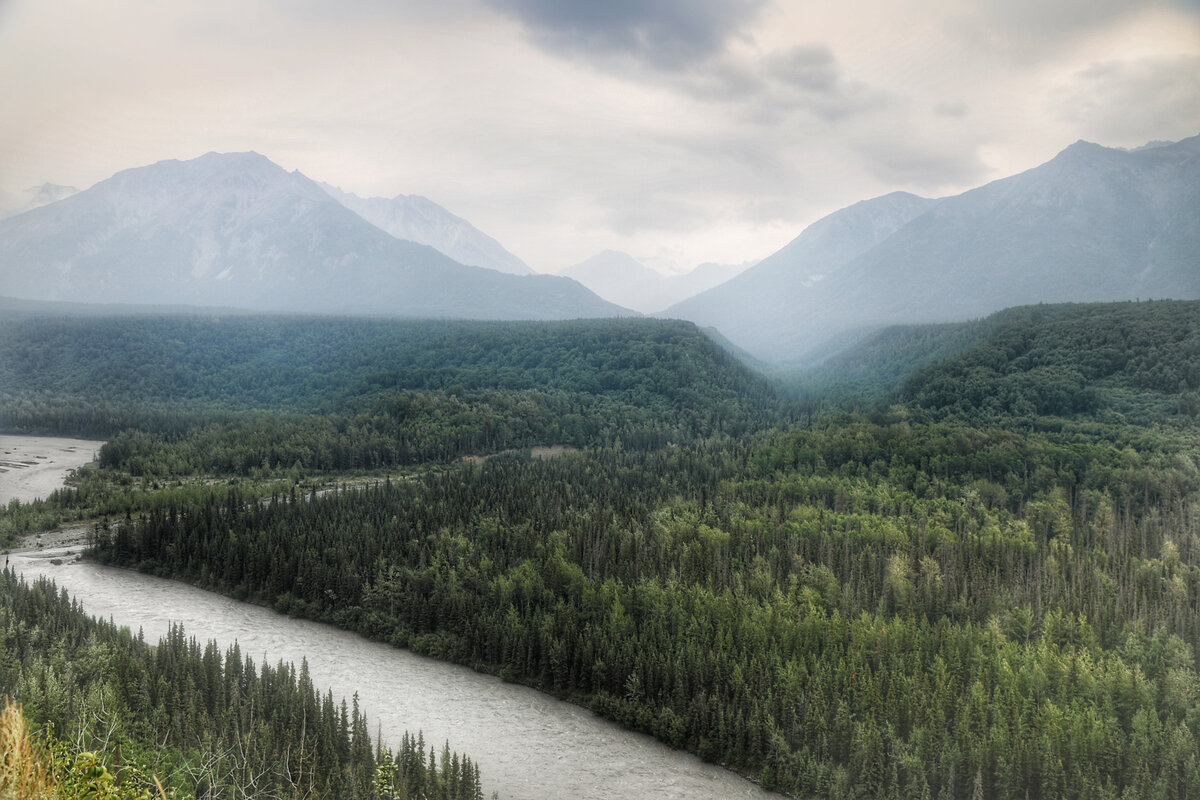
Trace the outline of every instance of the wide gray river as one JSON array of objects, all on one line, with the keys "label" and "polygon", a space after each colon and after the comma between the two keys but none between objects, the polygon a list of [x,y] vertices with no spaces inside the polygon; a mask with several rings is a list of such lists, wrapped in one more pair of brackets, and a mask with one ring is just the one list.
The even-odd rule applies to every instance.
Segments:
[{"label": "wide gray river", "polygon": [[45,574],[80,601],[88,613],[143,631],[148,641],[157,641],[175,621],[199,641],[216,640],[224,649],[235,641],[258,663],[299,662],[306,657],[314,684],[348,699],[357,691],[372,731],[381,730],[384,741],[398,744],[403,730],[423,730],[426,742],[439,746],[444,741],[477,761],[483,774],[485,796],[497,791],[504,800],[578,798],[679,799],[779,798],[731,773],[601,719],[590,712],[538,692],[463,668],[369,641],[333,627],[292,618],[180,583],[90,563],[51,564],[49,552],[11,556],[11,565],[31,580]]}]

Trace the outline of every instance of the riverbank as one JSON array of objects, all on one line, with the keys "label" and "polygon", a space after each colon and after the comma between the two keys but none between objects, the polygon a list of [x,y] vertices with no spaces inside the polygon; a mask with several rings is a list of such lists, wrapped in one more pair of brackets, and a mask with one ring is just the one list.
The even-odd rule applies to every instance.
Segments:
[{"label": "riverbank", "polygon": [[73,525],[62,528],[25,535],[18,546],[7,551],[8,555],[19,555],[30,558],[62,558],[77,559],[87,546],[90,529],[89,525]]}]

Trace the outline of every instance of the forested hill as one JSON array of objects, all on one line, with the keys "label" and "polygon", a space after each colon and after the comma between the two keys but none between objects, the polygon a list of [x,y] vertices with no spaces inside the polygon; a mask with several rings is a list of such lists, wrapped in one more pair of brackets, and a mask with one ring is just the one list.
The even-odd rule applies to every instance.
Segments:
[{"label": "forested hill", "polygon": [[87,319],[26,319],[0,322],[0,383],[9,394],[36,392],[85,395],[120,401],[194,402],[232,407],[327,407],[347,399],[347,395],[382,389],[465,391],[479,389],[566,391],[618,397],[634,404],[704,404],[747,396],[765,400],[772,393],[767,383],[729,357],[689,322],[629,319],[543,323],[422,321],[286,316],[212,318],[164,316]]},{"label": "forested hill", "polygon": [[955,356],[986,339],[993,317],[984,320],[954,323],[894,325],[875,332],[858,342],[837,351],[818,366],[784,375],[783,382],[806,395],[838,400],[852,397],[862,403],[892,397],[916,372]]},{"label": "forested hill", "polygon": [[958,355],[922,369],[905,382],[900,397],[906,403],[939,416],[951,415],[984,422],[1013,417],[1123,415],[1140,423],[1178,415],[1195,420],[1200,414],[1200,301],[1158,301],[1137,303],[1037,306],[1012,308],[987,319],[987,338]]},{"label": "forested hill", "polygon": [[1177,415],[1194,416],[1200,407],[1200,301],[1151,301],[1104,304],[1065,304],[1016,307],[970,322],[890,326],[835,354],[818,367],[785,377],[783,382],[807,395],[837,402],[851,400],[863,406],[899,402],[938,416],[959,415],[978,421],[1001,422],[1014,417],[1091,415],[1112,410],[1145,421]]},{"label": "forested hill", "polygon": [[[264,463],[308,469],[377,468],[543,444],[653,446],[722,434],[738,434],[778,420],[783,402],[768,381],[739,363],[689,322],[632,319],[541,323],[505,323],[347,319],[297,316],[208,318],[168,316],[79,319],[22,319],[0,322],[0,430],[21,433],[85,434],[114,439],[107,457],[139,473],[243,472]],[[164,435],[177,443],[170,458],[158,450],[152,467],[147,455]]]}]

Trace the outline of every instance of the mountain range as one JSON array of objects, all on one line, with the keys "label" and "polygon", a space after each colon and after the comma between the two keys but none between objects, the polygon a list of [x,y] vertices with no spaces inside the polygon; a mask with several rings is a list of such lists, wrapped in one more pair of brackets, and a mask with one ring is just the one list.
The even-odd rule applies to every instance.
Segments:
[{"label": "mountain range", "polygon": [[480,231],[468,222],[428,199],[418,195],[398,195],[392,199],[375,197],[364,199],[322,182],[321,187],[333,198],[363,218],[396,238],[427,245],[463,264],[482,267],[517,275],[531,275],[535,272],[519,258],[508,251],[496,240]]},{"label": "mountain range", "polygon": [[735,344],[770,362],[809,363],[887,324],[968,320],[1011,306],[1034,303],[1106,301],[1158,298],[1200,299],[1200,136],[1181,141],[1128,151],[1079,141],[1042,166],[952,197],[931,200],[894,193],[851,206],[814,223],[786,247],[730,281],[671,307],[663,314],[718,328]]},{"label": "mountain range", "polygon": [[70,196],[79,191],[76,187],[45,183],[39,186],[29,188],[18,194],[11,194],[0,192],[0,220],[15,215],[52,203]]},{"label": "mountain range", "polygon": [[815,222],[782,249],[723,282],[740,268],[706,264],[687,276],[665,278],[626,254],[608,251],[564,270],[563,277],[527,274],[528,266],[470,223],[418,195],[363,199],[285,170],[256,153],[216,154],[125,170],[83,192],[48,185],[30,192],[32,209],[0,221],[0,296],[42,301],[203,306],[279,311],[490,319],[551,319],[626,315],[675,305],[657,313],[714,328],[732,345],[767,363],[800,366],[820,361],[887,325],[969,320],[1021,304],[1200,297],[1200,137],[1127,151],[1078,141],[1041,166],[949,198],[927,199],[900,191],[855,204]]},{"label": "mountain range", "polygon": [[331,197],[326,190],[298,172],[288,172],[257,153],[210,154],[188,161],[165,161],[119,173],[82,192],[0,222],[0,295],[26,299],[100,303],[180,304],[270,310],[490,319],[553,319],[623,315],[631,313],[601,299],[576,282],[554,276],[518,276],[461,264],[429,246],[395,238]]},{"label": "mountain range", "polygon": [[746,269],[752,262],[736,265],[705,263],[684,274],[665,275],[622,252],[607,250],[563,270],[557,274],[577,280],[603,298],[624,307],[644,313],[656,312],[703,291],[723,283]]}]

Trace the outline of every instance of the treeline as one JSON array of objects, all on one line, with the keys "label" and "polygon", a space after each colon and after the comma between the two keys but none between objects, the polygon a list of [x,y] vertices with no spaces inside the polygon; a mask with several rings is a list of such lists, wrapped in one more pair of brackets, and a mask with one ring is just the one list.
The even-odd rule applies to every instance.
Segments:
[{"label": "treeline", "polygon": [[96,529],[94,554],[105,560],[178,577],[541,687],[798,796],[1107,798],[1188,796],[1200,792],[1200,545],[1197,464],[1187,448],[1169,439],[1140,453],[1102,440],[937,426],[849,424],[640,453],[614,448],[541,463],[513,458],[322,496],[291,493],[257,504],[215,490],[206,500]]},{"label": "treeline", "polygon": [[[373,745],[356,699],[350,707],[314,687],[305,665],[256,665],[235,645],[222,652],[213,641],[202,646],[176,625],[155,647],[111,624],[87,617],[66,595],[44,579],[30,585],[7,570],[0,576],[0,694],[15,698],[55,752],[68,778],[80,759],[89,760],[88,781],[69,797],[157,797],[156,776],[173,798],[333,797],[378,800],[397,798],[437,798],[471,800],[482,798],[478,768],[468,757],[426,745],[421,735],[405,735],[395,751]],[[110,795],[98,793],[100,785],[116,787]]]},{"label": "treeline", "polygon": [[292,413],[246,415],[237,420],[200,424],[176,437],[129,429],[115,435],[100,449],[100,466],[134,475],[158,477],[210,474],[263,477],[372,470],[450,461],[464,456],[551,444],[581,447],[621,445],[633,449],[654,449],[672,442],[691,441],[710,431],[746,427],[744,417],[733,412],[729,418],[699,410],[676,416],[661,416],[642,408],[612,406],[588,397],[525,392],[483,390],[448,396],[439,392],[401,392],[377,398],[370,408],[358,412],[303,415]]}]

